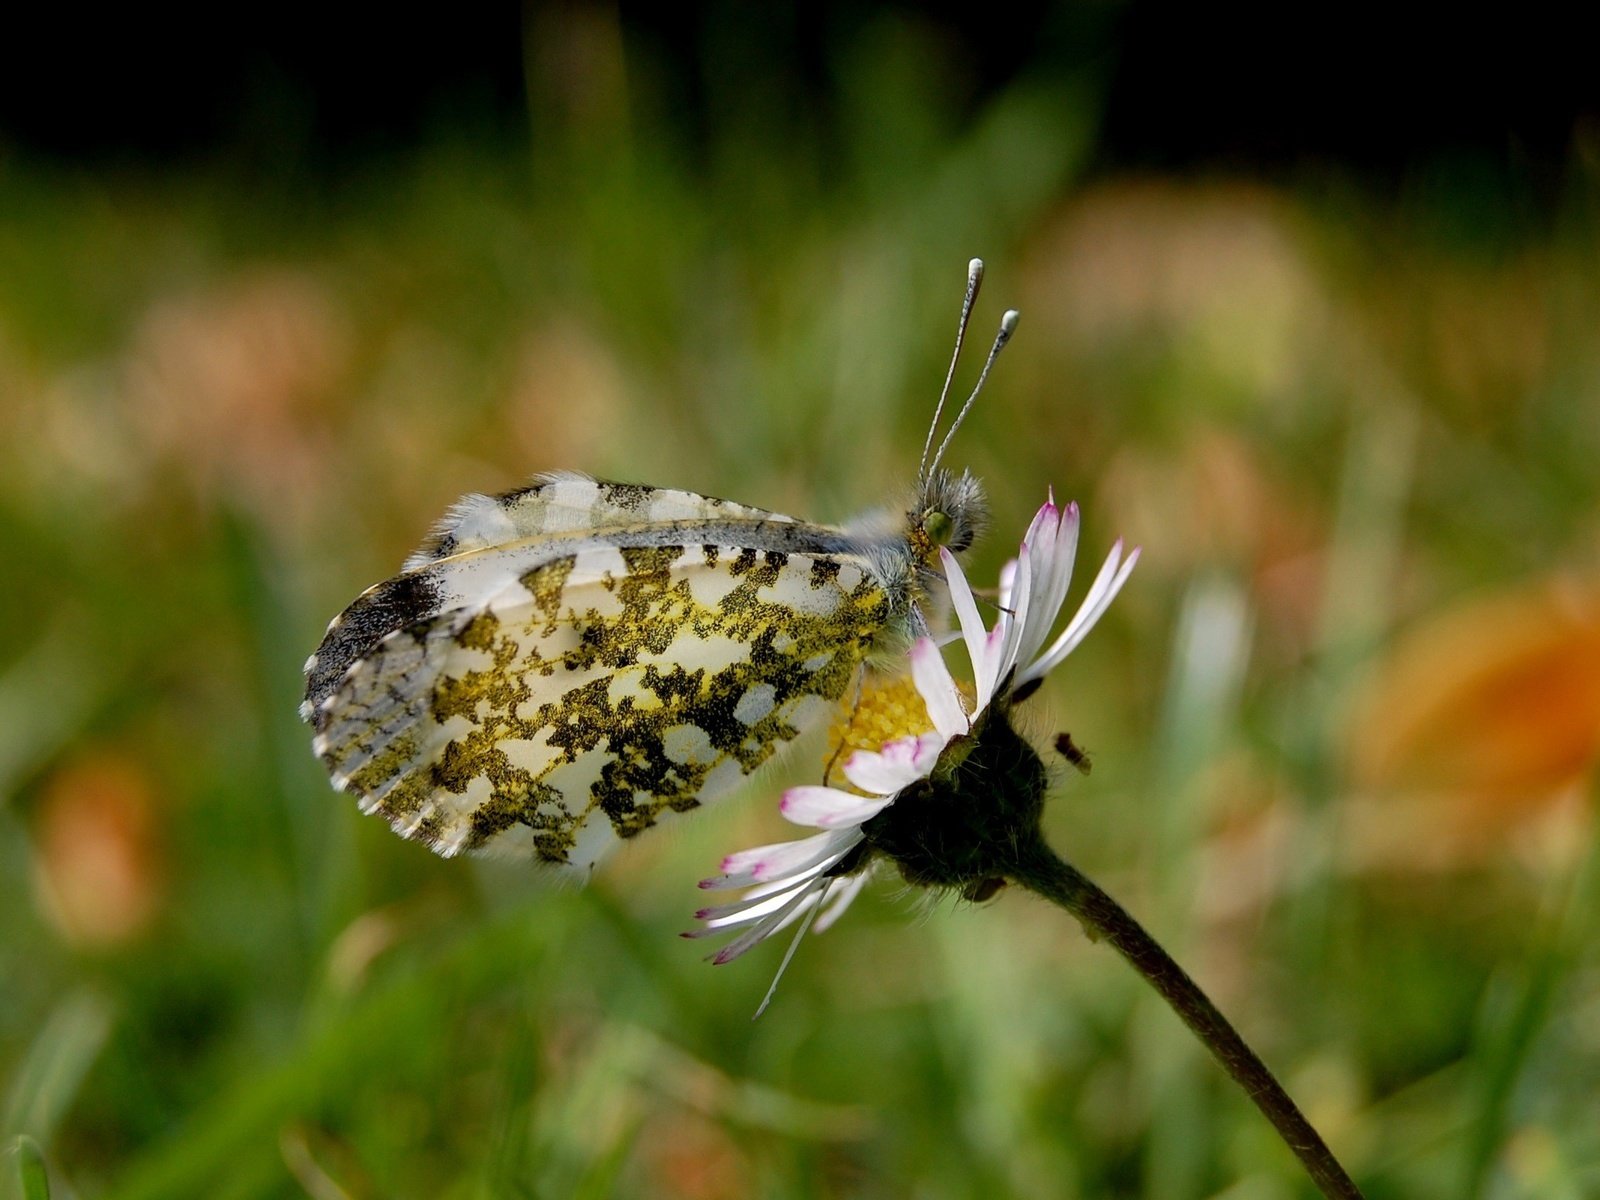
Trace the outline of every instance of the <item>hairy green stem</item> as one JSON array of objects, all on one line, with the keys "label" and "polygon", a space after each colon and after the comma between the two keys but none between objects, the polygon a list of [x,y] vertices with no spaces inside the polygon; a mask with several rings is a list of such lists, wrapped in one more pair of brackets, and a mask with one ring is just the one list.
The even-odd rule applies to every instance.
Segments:
[{"label": "hairy green stem", "polygon": [[1078,918],[1091,935],[1109,942],[1156,989],[1268,1119],[1328,1200],[1362,1200],[1362,1193],[1278,1081],[1192,978],[1121,905],[1075,868],[1060,859],[1041,839],[1017,847],[1007,872],[1012,881],[1059,905]]}]

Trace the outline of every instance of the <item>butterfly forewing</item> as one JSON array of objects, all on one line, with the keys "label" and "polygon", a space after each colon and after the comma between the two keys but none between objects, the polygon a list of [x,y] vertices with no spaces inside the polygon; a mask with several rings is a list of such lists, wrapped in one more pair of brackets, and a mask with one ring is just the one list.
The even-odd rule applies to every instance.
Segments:
[{"label": "butterfly forewing", "polygon": [[[447,854],[465,850],[519,853],[585,873],[609,847],[660,819],[726,793],[788,741],[837,708],[890,615],[891,597],[862,561],[825,549],[840,533],[686,493],[636,488],[647,524],[600,529],[573,504],[547,505],[506,544],[413,560],[413,569],[364,594],[331,629],[309,670],[308,701],[318,751],[335,780],[402,833]],[[470,497],[453,515],[488,530],[491,518]],[[542,487],[603,489],[615,496],[619,486],[563,478]],[[490,502],[511,510],[520,494]]]},{"label": "butterfly forewing", "polygon": [[471,494],[457,503],[424,543],[403,565],[408,570],[448,556],[537,536],[564,533],[591,533],[601,530],[688,520],[762,520],[793,523],[793,518],[736,503],[681,490],[598,481],[574,473],[554,473],[536,478],[529,486],[496,496]]},{"label": "butterfly forewing", "polygon": [[324,640],[306,664],[307,691],[301,714],[308,720],[348,670],[390,633],[451,611],[476,609],[539,562],[596,546],[688,544],[692,540],[827,554],[852,547],[844,531],[796,522],[790,517],[685,491],[603,482],[572,474],[541,476],[528,487],[497,496],[472,494],[459,501],[394,577],[370,588],[330,623]]}]

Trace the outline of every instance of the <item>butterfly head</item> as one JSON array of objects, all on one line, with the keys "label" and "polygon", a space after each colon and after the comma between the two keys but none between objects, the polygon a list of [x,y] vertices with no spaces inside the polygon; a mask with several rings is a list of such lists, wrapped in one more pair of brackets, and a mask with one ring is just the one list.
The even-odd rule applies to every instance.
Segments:
[{"label": "butterfly head", "polygon": [[969,548],[983,531],[987,523],[988,509],[982,485],[970,472],[964,471],[958,475],[948,470],[936,469],[921,483],[913,509],[907,515],[919,555],[931,566],[942,546],[958,554]]}]

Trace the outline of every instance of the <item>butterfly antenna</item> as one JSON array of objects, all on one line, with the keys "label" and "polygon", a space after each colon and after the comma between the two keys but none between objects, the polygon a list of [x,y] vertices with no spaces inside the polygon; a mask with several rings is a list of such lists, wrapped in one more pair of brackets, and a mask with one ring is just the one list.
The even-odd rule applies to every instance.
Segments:
[{"label": "butterfly antenna", "polygon": [[972,258],[968,264],[967,282],[954,349],[935,413],[928,429],[918,473],[919,482],[925,482],[929,472],[928,457],[950,388],[962,348],[972,309],[980,288],[985,266],[980,258]]},{"label": "butterfly antenna", "polygon": [[965,419],[973,404],[980,394],[992,366],[1013,334],[1020,316],[1019,311],[1012,309],[1003,314],[998,331],[981,373],[974,387],[936,453],[922,476],[924,480],[936,469],[942,460],[951,440]]}]

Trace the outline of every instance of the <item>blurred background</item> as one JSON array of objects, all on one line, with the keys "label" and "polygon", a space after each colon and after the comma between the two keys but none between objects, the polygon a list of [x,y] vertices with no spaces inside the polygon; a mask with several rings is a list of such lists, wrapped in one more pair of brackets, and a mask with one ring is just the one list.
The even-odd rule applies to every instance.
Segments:
[{"label": "blurred background", "polygon": [[1537,5],[1414,25],[1377,6],[1221,12],[1135,0],[1022,6],[454,5],[422,17],[294,3],[182,17],[135,6],[8,13],[0,87],[0,957],[0,1146],[34,1138],[57,1197],[142,1197],[1305,1197],[1308,1188],[1259,1115],[1116,956],[1030,896],[931,906],[885,882],[798,954],[770,1012],[751,1023],[782,946],[712,970],[678,937],[724,852],[789,835],[773,797],[816,765],[797,759],[725,805],[628,847],[586,891],[548,889],[519,865],[437,861],[330,791],[296,716],[301,664],[333,612],[396,566],[452,499],[558,467],[694,489],[819,519],[844,519],[909,481],[949,348],[967,258],[989,261],[975,341],[1013,304],[1021,330],[952,453],[990,485],[996,526],[971,561],[992,579],[1049,486],[1084,505],[1086,560],[1123,535],[1146,549],[1130,587],[1041,699],[1040,737],[1064,727],[1094,756],[1091,777],[1064,770],[1048,819],[1055,845],[1150,924],[1275,1067],[1374,1200],[1600,1195],[1600,872],[1594,824],[1600,713],[1600,87],[1589,42]]}]

